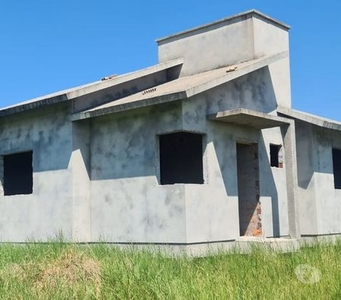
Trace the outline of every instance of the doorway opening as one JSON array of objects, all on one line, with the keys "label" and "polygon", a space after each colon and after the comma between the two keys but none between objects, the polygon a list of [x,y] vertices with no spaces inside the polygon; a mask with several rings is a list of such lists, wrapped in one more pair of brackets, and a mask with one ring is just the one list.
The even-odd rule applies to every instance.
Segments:
[{"label": "doorway opening", "polygon": [[258,148],[258,144],[249,144],[237,143],[237,166],[238,188],[239,219],[240,236],[262,236],[261,209],[261,204],[259,200],[259,169]]}]

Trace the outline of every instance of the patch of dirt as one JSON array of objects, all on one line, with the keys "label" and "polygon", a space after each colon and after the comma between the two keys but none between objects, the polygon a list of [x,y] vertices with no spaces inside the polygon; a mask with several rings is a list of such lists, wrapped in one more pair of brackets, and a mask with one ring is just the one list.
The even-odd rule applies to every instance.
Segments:
[{"label": "patch of dirt", "polygon": [[54,291],[63,289],[72,291],[76,295],[84,295],[82,296],[92,295],[99,299],[101,288],[101,275],[99,262],[87,256],[79,250],[68,249],[64,252],[56,259],[49,262],[34,263],[32,262],[21,264],[10,264],[0,270],[0,279],[8,281],[15,279],[27,284],[31,285],[31,288],[37,290],[41,294],[49,294]]},{"label": "patch of dirt", "polygon": [[6,278],[10,277],[11,278],[15,278],[21,280],[25,280],[27,277],[26,271],[22,265],[15,263],[13,263],[6,266],[6,267],[0,270],[0,277],[2,278]]},{"label": "patch of dirt", "polygon": [[72,288],[73,291],[79,291],[87,288],[95,293],[99,297],[101,286],[100,268],[98,263],[93,259],[86,256],[78,251],[68,250],[58,258],[47,265],[41,266],[39,275],[36,281],[36,287],[40,290],[50,290],[59,287]]}]

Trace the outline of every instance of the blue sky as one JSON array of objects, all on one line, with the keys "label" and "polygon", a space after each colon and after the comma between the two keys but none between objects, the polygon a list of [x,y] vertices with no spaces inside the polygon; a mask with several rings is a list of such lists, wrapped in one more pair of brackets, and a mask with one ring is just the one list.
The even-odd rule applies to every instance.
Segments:
[{"label": "blue sky", "polygon": [[0,1],[0,107],[6,106],[64,89],[96,81],[105,76],[113,74],[121,74],[152,65],[157,63],[157,49],[155,39],[254,8],[291,26],[290,37],[292,96],[293,108],[341,121],[341,21],[340,16],[341,0],[316,1],[278,0],[219,0],[127,1],[49,0]]}]

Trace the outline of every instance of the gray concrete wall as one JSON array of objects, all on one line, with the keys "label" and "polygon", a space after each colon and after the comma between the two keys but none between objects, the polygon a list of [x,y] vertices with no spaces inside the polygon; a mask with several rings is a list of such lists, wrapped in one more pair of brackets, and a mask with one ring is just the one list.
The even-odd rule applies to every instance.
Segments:
[{"label": "gray concrete wall", "polygon": [[[267,169],[266,177],[262,178],[261,188],[264,192],[270,178],[274,185],[280,186],[281,177],[275,178],[270,168],[267,154],[261,145],[262,137],[257,129],[227,125],[223,123],[206,121],[208,103],[204,97],[198,97],[180,103],[141,110],[133,112],[92,119],[91,126],[91,232],[93,241],[132,242],[187,243],[232,240],[239,237],[238,202],[236,153],[236,141],[258,142],[262,152],[260,173]],[[157,135],[181,130],[204,133],[204,184],[186,184],[160,185],[158,180],[159,164]],[[283,207],[280,216],[281,232],[283,236],[287,234],[287,221],[285,207],[285,190],[277,199]],[[272,237],[273,225],[270,219],[267,230],[268,235]],[[272,191],[267,191],[263,196],[273,198]],[[272,216],[272,211],[264,210],[264,216],[268,215]]]},{"label": "gray concrete wall", "polygon": [[283,168],[270,167],[270,144],[281,145],[285,148],[283,137],[282,137],[280,128],[274,128],[262,130],[262,135],[260,143],[260,191],[262,198],[261,198],[264,229],[264,236],[285,236],[289,235],[288,210],[287,180],[286,179],[287,164],[288,164],[286,157],[284,156]]},{"label": "gray concrete wall", "polygon": [[69,120],[70,105],[65,103],[60,105],[6,117],[0,119],[0,155],[3,155],[33,150],[33,193],[28,195],[0,196],[0,241],[22,242],[28,239],[41,240],[55,237],[62,232],[66,239],[71,238],[72,230],[72,175],[68,167],[72,151],[71,134],[71,124]]},{"label": "gray concrete wall", "polygon": [[[286,171],[285,166],[281,169],[271,168],[269,162],[269,143],[283,145],[283,139],[279,128],[260,131],[252,128],[229,125],[224,123],[207,121],[203,118],[205,114],[238,107],[242,101],[244,107],[259,110],[268,110],[267,103],[259,98],[259,90],[263,84],[257,89],[257,85],[249,89],[245,88],[242,92],[242,98],[235,87],[251,81],[250,77],[256,77],[256,73],[220,87],[202,95],[197,96],[183,102],[183,115],[184,129],[192,131],[198,130],[206,133],[206,146],[204,160],[206,167],[206,182],[205,186],[191,185],[186,186],[186,203],[191,204],[186,208],[188,240],[192,242],[203,240],[225,240],[237,238],[239,234],[236,150],[237,142],[259,143],[260,200],[262,204],[262,215],[263,231],[265,236],[288,236],[288,218],[286,184]],[[201,230],[197,230],[199,226]]]},{"label": "gray concrete wall", "polygon": [[[260,173],[260,187],[262,208],[263,230],[265,236],[283,236],[288,235],[288,213],[286,183],[286,161],[283,169],[270,168],[269,160],[270,152],[269,147],[270,143],[280,145],[284,145],[284,143],[280,128],[271,129],[262,130],[262,134],[257,138],[245,136],[240,136],[235,138],[236,140],[257,141],[259,145]],[[204,93],[207,105],[207,113],[214,113],[220,111],[241,107],[272,114],[278,105],[275,89],[270,72],[267,67],[237,79],[231,82]],[[251,132],[247,127],[246,132]],[[192,112],[197,110],[191,108]]]},{"label": "gray concrete wall", "polygon": [[267,67],[261,69],[241,77],[203,93],[204,96],[207,100],[207,112],[210,113],[238,108],[245,108],[266,113],[274,113],[278,104],[274,88],[272,84],[271,75]]},{"label": "gray concrete wall", "polygon": [[188,242],[215,241],[233,240],[239,237],[238,196],[236,155],[236,141],[243,140],[253,142],[257,142],[259,133],[255,130],[228,125],[224,123],[214,122],[208,122],[207,126],[206,137],[207,143],[204,158],[206,168],[206,180],[204,185],[190,185],[186,186],[186,198],[187,236]]},{"label": "gray concrete wall", "polygon": [[337,132],[333,132],[325,129],[314,128],[313,132],[315,144],[313,148],[315,152],[315,159],[314,164],[315,170],[314,175],[316,203],[318,222],[318,233],[322,234],[341,233],[341,217],[339,212],[341,211],[341,190],[334,189],[334,182],[332,152],[333,147],[340,149],[341,147],[341,134]]},{"label": "gray concrete wall", "polygon": [[186,242],[186,228],[185,185],[180,184],[160,186],[158,175],[159,166],[158,151],[158,134],[182,130],[181,103],[177,103],[132,111],[120,114],[110,115],[106,117],[93,119],[91,123],[91,230],[92,240],[97,241],[129,242],[182,243]]},{"label": "gray concrete wall", "polygon": [[302,235],[332,234],[341,232],[341,218],[339,213],[341,210],[341,190],[335,189],[334,184],[332,148],[336,148],[341,149],[341,134],[335,131],[324,129],[302,122],[296,121],[297,135],[297,149],[299,197],[299,206]]}]

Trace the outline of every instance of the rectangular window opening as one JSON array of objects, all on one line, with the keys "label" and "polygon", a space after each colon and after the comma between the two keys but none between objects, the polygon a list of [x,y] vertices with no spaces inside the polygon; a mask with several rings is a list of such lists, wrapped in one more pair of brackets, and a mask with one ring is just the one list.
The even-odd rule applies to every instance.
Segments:
[{"label": "rectangular window opening", "polygon": [[271,167],[282,168],[283,168],[283,154],[282,145],[280,145],[270,144],[270,163]]},{"label": "rectangular window opening", "polygon": [[185,183],[202,184],[204,183],[203,174],[203,154],[202,135],[198,134],[183,132],[159,135],[160,166],[160,181],[162,185],[168,184]]},{"label": "rectangular window opening", "polygon": [[334,180],[334,188],[337,189],[341,189],[341,150],[339,149],[332,149],[333,170]]},{"label": "rectangular window opening", "polygon": [[28,152],[6,155],[3,156],[3,181],[4,195],[32,194],[33,186],[33,176],[32,157],[33,151],[28,151]]}]

